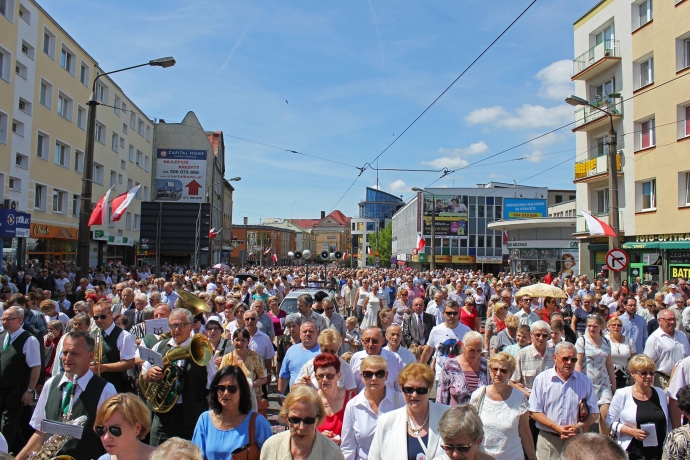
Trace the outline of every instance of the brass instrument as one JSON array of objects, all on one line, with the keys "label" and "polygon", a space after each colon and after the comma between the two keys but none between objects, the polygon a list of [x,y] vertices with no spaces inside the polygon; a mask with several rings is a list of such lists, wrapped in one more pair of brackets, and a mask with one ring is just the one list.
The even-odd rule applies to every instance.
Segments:
[{"label": "brass instrument", "polygon": [[207,337],[202,334],[197,334],[192,337],[189,345],[169,350],[163,358],[163,378],[157,382],[152,381],[147,383],[140,373],[139,384],[142,392],[154,411],[158,413],[167,413],[175,406],[183,388],[184,382],[179,380],[178,368],[173,363],[178,360],[192,359],[198,366],[205,366],[209,363],[213,356],[212,346]]},{"label": "brass instrument", "polygon": [[176,291],[179,297],[179,304],[176,300],[176,305],[173,307],[179,307],[184,308],[190,311],[194,317],[198,315],[198,314],[203,313],[209,314],[213,312],[204,300],[185,290],[179,289]]},{"label": "brass instrument", "polygon": [[94,350],[94,365],[96,366],[96,370],[95,374],[100,377],[101,373],[101,367],[103,355],[103,338],[102,331],[99,327],[94,333],[94,343],[95,341]]}]

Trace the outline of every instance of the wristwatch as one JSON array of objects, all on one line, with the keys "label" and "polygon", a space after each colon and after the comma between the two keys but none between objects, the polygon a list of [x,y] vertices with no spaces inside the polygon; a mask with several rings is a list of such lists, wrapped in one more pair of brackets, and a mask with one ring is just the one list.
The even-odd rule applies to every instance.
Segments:
[{"label": "wristwatch", "polygon": [[36,390],[34,389],[27,389],[26,392],[28,393],[32,393],[30,394],[34,395],[36,394]]}]

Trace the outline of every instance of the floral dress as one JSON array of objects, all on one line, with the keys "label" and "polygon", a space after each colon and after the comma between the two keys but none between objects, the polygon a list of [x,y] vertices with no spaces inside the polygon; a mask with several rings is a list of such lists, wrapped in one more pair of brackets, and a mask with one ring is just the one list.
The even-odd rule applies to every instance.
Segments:
[{"label": "floral dress", "polygon": [[468,377],[461,367],[457,359],[447,359],[443,365],[441,374],[441,378],[438,386],[436,403],[453,406],[465,404],[469,402],[472,394],[476,389],[486,386],[489,382],[487,365],[487,361],[483,356],[480,360],[479,371],[476,376],[478,383],[475,388],[470,388],[468,381]]},{"label": "floral dress", "polygon": [[606,364],[606,359],[611,353],[611,348],[610,341],[602,336],[601,347],[597,347],[586,335],[578,339],[575,344],[577,353],[584,353],[583,371],[591,381],[598,401],[598,405],[609,404],[612,399],[612,389]]},{"label": "floral dress", "polygon": [[686,425],[675,429],[668,434],[666,438],[663,450],[662,460],[690,460],[690,425]]}]

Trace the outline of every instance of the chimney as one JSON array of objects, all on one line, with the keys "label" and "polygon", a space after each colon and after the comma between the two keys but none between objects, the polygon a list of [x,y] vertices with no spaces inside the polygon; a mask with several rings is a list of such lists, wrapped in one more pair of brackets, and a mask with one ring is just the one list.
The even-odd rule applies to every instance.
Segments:
[{"label": "chimney", "polygon": [[246,226],[248,225],[248,217],[244,217],[243,219],[245,227]]},{"label": "chimney", "polygon": [[325,211],[321,211],[321,219],[324,219],[325,217]]}]

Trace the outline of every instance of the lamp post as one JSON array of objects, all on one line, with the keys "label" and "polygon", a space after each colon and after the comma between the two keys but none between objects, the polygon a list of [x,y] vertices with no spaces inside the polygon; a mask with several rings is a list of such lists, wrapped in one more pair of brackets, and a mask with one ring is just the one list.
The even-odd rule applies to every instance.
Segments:
[{"label": "lamp post", "polygon": [[97,75],[93,81],[91,97],[87,104],[88,108],[86,138],[81,198],[81,208],[79,216],[78,242],[77,259],[78,279],[87,276],[89,270],[90,238],[88,222],[92,211],[92,189],[96,110],[99,103],[96,96],[96,85],[99,78],[103,76],[145,66],[159,66],[165,68],[174,66],[176,62],[172,56],[153,60],[146,63],[104,73]]},{"label": "lamp post", "polygon": [[[430,271],[435,271],[435,200],[435,195],[425,189],[414,187],[413,186],[412,191],[425,193],[429,193],[432,197],[431,222],[431,252],[430,267]],[[423,207],[422,208],[422,212],[424,212]],[[422,234],[423,232],[423,225],[422,227]],[[422,197],[423,200],[423,194]]]},{"label": "lamp post", "polygon": [[[573,106],[587,106],[593,108],[602,112],[608,116],[610,120],[610,125],[608,137],[608,164],[609,208],[609,223],[614,231],[615,237],[609,237],[609,250],[619,248],[619,220],[618,171],[616,158],[617,152],[617,134],[614,128],[612,113],[599,107],[592,105],[586,100],[577,96],[571,95],[565,99],[565,102]],[[612,286],[615,291],[621,288],[621,272],[614,270]],[[611,93],[606,96],[613,99],[620,98],[620,93]]]},{"label": "lamp post", "polygon": [[[208,189],[212,187],[212,194],[213,192],[213,187],[220,184],[224,183],[226,180],[217,182],[209,185],[205,188],[205,193],[206,203],[210,203],[210,216],[211,228],[215,228],[213,224],[213,204],[210,199]],[[199,243],[201,239],[200,230],[200,226],[199,222],[201,215],[201,208],[197,222],[197,243],[195,246],[195,262],[198,267],[198,261]],[[210,242],[210,256],[213,257],[213,239]],[[240,176],[229,179],[226,181],[240,181],[241,177]],[[215,261],[211,260],[210,262],[212,263]]]}]

